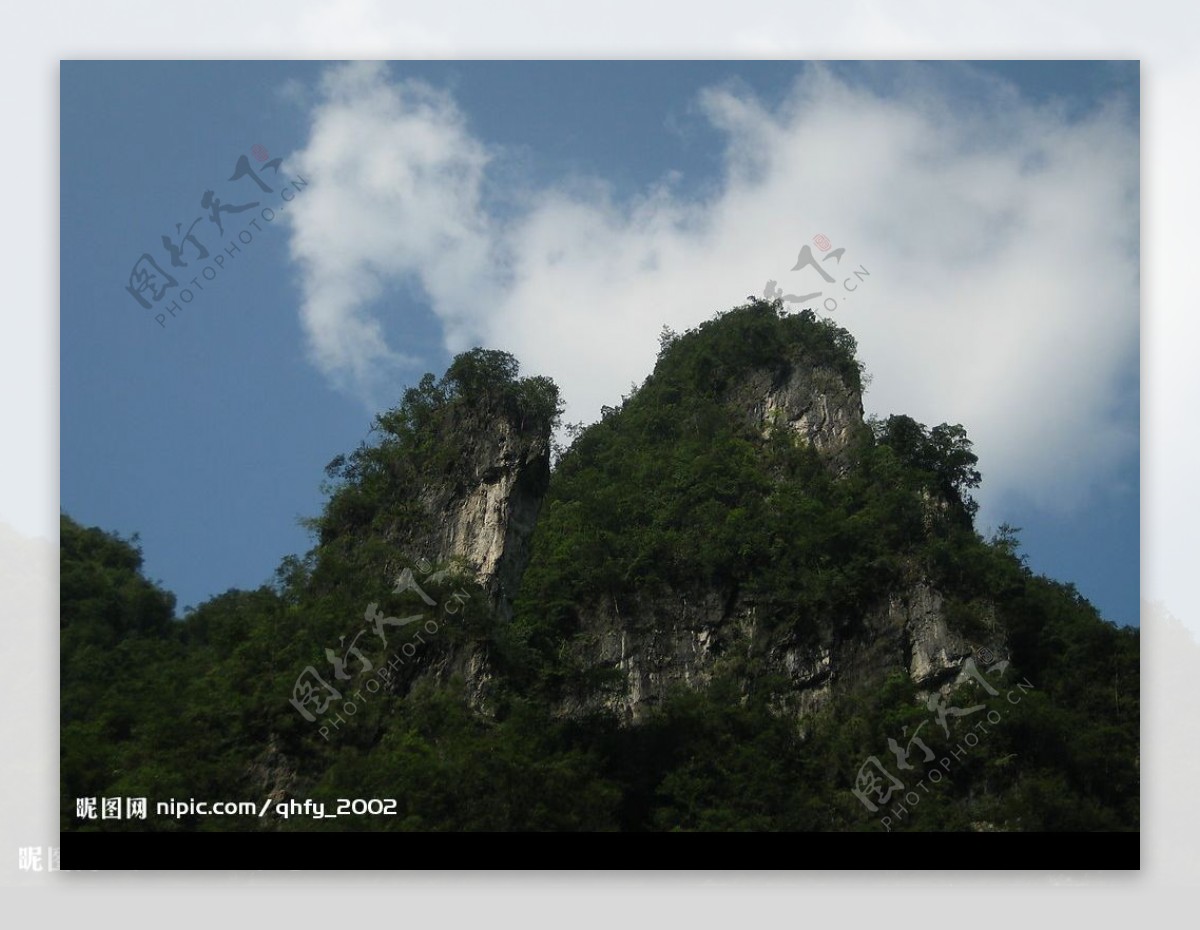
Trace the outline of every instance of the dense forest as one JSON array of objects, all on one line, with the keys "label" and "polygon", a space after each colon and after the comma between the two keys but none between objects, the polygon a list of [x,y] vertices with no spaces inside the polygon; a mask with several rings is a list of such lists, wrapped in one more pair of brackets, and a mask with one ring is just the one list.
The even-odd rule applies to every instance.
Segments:
[{"label": "dense forest", "polygon": [[[664,331],[654,373],[592,425],[559,427],[559,392],[547,378],[521,378],[515,358],[482,348],[459,356],[441,379],[429,374],[376,420],[370,436],[327,468],[325,508],[311,519],[312,550],[283,560],[271,584],[216,596],[176,619],[174,596],[145,578],[139,542],[61,518],[62,830],[747,831],[1123,831],[1139,829],[1139,632],[1104,621],[1074,587],[1031,572],[1012,526],[985,540],[974,527],[977,459],[962,425],[851,418],[829,447],[810,441],[757,399],[758,386],[800,382],[853,412],[864,383],[853,337],[830,322],[754,299],[682,335]],[[445,558],[447,513],[482,486],[530,501],[527,539],[514,516],[502,546],[522,554],[484,578],[470,558]],[[337,817],[155,817],[153,803],[172,798],[253,799],[391,799],[394,810]],[[651,698],[632,686],[626,638],[650,648],[667,619],[701,601],[717,604],[711,629],[696,633],[706,652],[673,678],[671,653],[645,680],[662,684]],[[926,675],[909,664],[911,621],[904,621],[895,658],[873,632],[922,597],[943,642],[972,644]],[[76,798],[149,798],[146,820],[81,819]],[[810,654],[833,668],[811,681],[788,669]],[[488,457],[496,447],[516,479],[504,486]],[[621,642],[618,659],[600,661],[609,640]]]}]

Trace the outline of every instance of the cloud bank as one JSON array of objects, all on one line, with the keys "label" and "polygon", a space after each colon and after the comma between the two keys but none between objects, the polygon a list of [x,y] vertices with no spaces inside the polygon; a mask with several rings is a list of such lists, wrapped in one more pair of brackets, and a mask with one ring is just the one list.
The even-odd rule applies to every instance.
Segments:
[{"label": "cloud bank", "polygon": [[[1011,492],[1059,509],[1079,506],[1110,483],[1137,452],[1138,258],[1138,143],[1135,124],[1117,102],[1079,117],[1054,104],[1033,105],[1006,84],[963,67],[891,69],[884,83],[851,82],[819,66],[805,69],[781,104],[770,106],[734,86],[697,89],[699,110],[724,141],[722,176],[698,195],[673,172],[634,198],[618,198],[605,183],[542,184],[529,177],[516,198],[499,207],[488,179],[505,154],[474,135],[451,95],[413,80],[394,80],[383,65],[358,63],[326,71],[311,113],[311,136],[286,166],[313,182],[289,209],[291,255],[302,271],[302,319],[312,360],[325,375],[373,405],[425,369],[397,347],[406,325],[385,293],[406,288],[434,313],[451,352],[482,344],[512,351],[526,372],[553,376],[569,403],[566,419],[591,421],[652,369],[662,325],[682,331],[757,294],[773,279],[784,294],[823,294],[805,303],[851,330],[873,380],[865,402],[869,413],[904,412],[930,424],[961,421],[976,444],[985,477],[983,507]],[[806,244],[832,283],[811,267],[792,270]],[[831,240],[828,252],[811,243],[818,233]]]}]

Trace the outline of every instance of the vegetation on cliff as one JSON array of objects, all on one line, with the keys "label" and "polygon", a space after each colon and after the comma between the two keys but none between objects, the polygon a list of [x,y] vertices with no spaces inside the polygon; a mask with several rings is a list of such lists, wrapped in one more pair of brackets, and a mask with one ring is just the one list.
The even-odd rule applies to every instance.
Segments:
[{"label": "vegetation on cliff", "polygon": [[[315,547],[304,556],[285,558],[273,583],[253,591],[228,590],[175,621],[173,596],[144,579],[138,544],[62,517],[62,829],[229,830],[879,830],[879,821],[851,791],[867,758],[893,762],[889,741],[905,741],[931,714],[906,673],[844,693],[802,723],[780,708],[787,687],[751,652],[727,666],[706,686],[679,689],[635,726],[604,710],[564,714],[562,696],[600,687],[613,670],[581,667],[570,658],[582,611],[672,592],[749,598],[764,629],[815,644],[853,635],[864,614],[918,581],[942,593],[948,623],[961,633],[1002,629],[1011,660],[991,678],[996,694],[965,684],[946,704],[973,710],[969,723],[1004,715],[980,749],[963,755],[912,815],[892,829],[1130,830],[1138,827],[1138,633],[1103,621],[1074,588],[1033,574],[1020,557],[1015,529],[986,541],[974,529],[977,461],[961,425],[926,426],[900,415],[849,430],[839,467],[788,429],[763,430],[740,408],[738,386],[749,373],[781,378],[796,365],[831,373],[848,397],[862,391],[862,374],[849,333],[808,313],[785,315],[778,305],[754,300],[682,335],[665,333],[656,371],[624,401],[586,429],[575,429],[550,479],[527,570],[509,622],[462,565],[427,565],[417,543],[440,530],[427,505],[480,479],[479,440],[499,420],[547,445],[560,410],[557,388],[546,378],[522,379],[512,356],[482,349],[458,357],[442,379],[426,376],[375,423],[376,438],[330,464],[327,505],[311,522]],[[79,821],[78,797],[261,797],[264,792],[329,801],[339,797],[396,799],[395,815],[276,821],[247,817]],[[964,739],[959,720],[919,730],[939,761]],[[325,709],[296,683],[309,667],[341,695]]]}]

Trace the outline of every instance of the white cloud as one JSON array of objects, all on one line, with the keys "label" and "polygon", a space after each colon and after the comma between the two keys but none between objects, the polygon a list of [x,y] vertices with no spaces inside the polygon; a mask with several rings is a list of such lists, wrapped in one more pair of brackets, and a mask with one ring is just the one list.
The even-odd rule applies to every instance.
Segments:
[{"label": "white cloud", "polygon": [[[793,294],[821,290],[840,301],[830,316],[850,329],[874,378],[867,412],[903,412],[929,423],[962,422],[976,443],[985,475],[985,508],[1004,491],[1027,494],[1046,505],[1075,506],[1112,480],[1117,466],[1137,449],[1136,422],[1116,418],[1122,382],[1136,366],[1138,327],[1138,142],[1132,122],[1114,108],[1070,119],[1057,106],[1023,102],[1010,86],[962,68],[953,77],[920,68],[892,72],[886,95],[849,84],[820,67],[807,69],[783,104],[770,109],[743,90],[713,87],[699,92],[701,111],[726,138],[723,182],[703,198],[682,194],[674,174],[633,201],[615,201],[604,184],[538,187],[532,178],[515,217],[490,214],[484,192],[493,151],[472,135],[451,97],[412,81],[391,81],[382,66],[356,65],[330,70],[313,113],[312,139],[288,164],[313,177],[312,190],[294,202],[292,250],[303,269],[305,328],[320,369],[373,399],[370,371],[403,358],[386,344],[385,288],[418,283],[454,351],[481,344],[512,350],[527,372],[554,376],[569,403],[568,420],[590,420],[651,371],[663,323],[681,331],[760,292],[769,278]],[[818,232],[846,250],[831,286],[811,271],[791,272],[798,250]],[[862,265],[871,272],[852,295],[841,288],[845,275]]]},{"label": "white cloud", "polygon": [[388,84],[381,64],[356,64],[327,71],[322,84],[322,102],[313,109],[309,146],[288,161],[289,170],[316,182],[289,206],[292,257],[301,265],[304,296],[302,315],[314,363],[341,384],[372,398],[390,363],[412,361],[388,346],[376,301],[388,286],[412,278],[422,285],[452,333],[461,325],[458,319],[469,302],[461,281],[485,279],[490,273],[490,233],[479,203],[487,157],[483,146],[470,137],[450,98],[420,83]]}]

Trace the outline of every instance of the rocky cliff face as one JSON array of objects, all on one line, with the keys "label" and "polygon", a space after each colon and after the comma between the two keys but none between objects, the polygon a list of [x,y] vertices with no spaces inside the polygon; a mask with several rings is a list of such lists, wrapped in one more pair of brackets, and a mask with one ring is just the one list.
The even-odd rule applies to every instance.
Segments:
[{"label": "rocky cliff face", "polygon": [[797,356],[780,370],[759,369],[752,372],[727,394],[727,402],[744,417],[745,422],[765,439],[778,429],[786,430],[817,449],[837,472],[843,472],[849,464],[844,454],[856,431],[863,428],[863,410],[861,392],[850,387],[832,368],[812,364],[802,356]]},{"label": "rocky cliff face", "polygon": [[601,709],[613,711],[631,723],[639,720],[676,686],[704,687],[717,671],[756,657],[765,671],[791,682],[791,693],[783,709],[801,718],[823,707],[838,690],[871,685],[896,672],[907,674],[923,693],[946,692],[967,678],[966,661],[981,655],[989,662],[1009,657],[1002,635],[989,635],[973,642],[948,628],[940,594],[923,584],[917,584],[873,609],[842,632],[805,644],[789,634],[765,630],[754,602],[738,597],[723,599],[710,591],[694,598],[665,592],[621,609],[602,604],[584,614],[584,633],[572,657],[581,667],[614,672],[610,686],[562,704],[566,715]]},{"label": "rocky cliff face", "polygon": [[496,403],[458,414],[445,431],[455,440],[444,474],[430,475],[417,496],[426,515],[424,531],[408,532],[393,541],[407,558],[418,559],[443,567],[454,565],[467,568],[487,592],[494,610],[506,620],[511,614],[511,602],[529,559],[532,533],[548,486],[550,471],[550,422],[528,423],[520,413]]},{"label": "rocky cliff face", "polygon": [[550,440],[548,431],[525,431],[520,422],[500,414],[464,432],[471,437],[470,444],[464,447],[457,481],[427,490],[421,497],[437,527],[423,542],[422,554],[439,564],[458,562],[467,565],[491,597],[496,610],[506,619],[511,614],[511,602],[529,559],[531,537],[549,480]]},{"label": "rocky cliff face", "polygon": [[[503,623],[511,619],[513,599],[529,560],[532,535],[548,486],[550,474],[551,420],[532,417],[497,400],[457,413],[445,431],[454,438],[454,455],[444,474],[434,475],[417,495],[426,516],[427,531],[407,534],[393,542],[405,557],[438,569],[465,568],[485,591],[493,615]],[[489,695],[493,674],[489,652],[485,644],[471,640],[451,647],[438,638],[424,654],[423,666],[400,676],[395,687],[403,692],[424,676],[443,683],[459,677],[466,683],[469,702],[480,712],[490,713]]]}]

